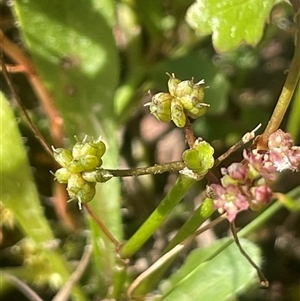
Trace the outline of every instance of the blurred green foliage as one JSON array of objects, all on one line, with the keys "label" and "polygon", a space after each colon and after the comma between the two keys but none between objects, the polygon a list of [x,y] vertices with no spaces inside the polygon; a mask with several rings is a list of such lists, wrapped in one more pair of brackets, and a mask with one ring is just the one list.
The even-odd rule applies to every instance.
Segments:
[{"label": "blurred green foliage", "polygon": [[[274,4],[274,0],[252,1],[213,1],[203,0],[195,2],[179,0],[173,1],[148,0],[144,1],[81,0],[47,1],[15,0],[12,7],[15,19],[4,33],[23,46],[29,54],[45,85],[49,90],[63,118],[66,134],[64,143],[67,148],[74,144],[74,134],[80,138],[86,135],[97,137],[101,135],[107,146],[103,161],[104,168],[115,168],[129,166],[152,165],[163,158],[167,161],[178,161],[186,148],[183,134],[171,124],[159,124],[143,105],[149,101],[148,89],[152,95],[159,91],[167,92],[167,72],[182,80],[194,78],[196,82],[205,79],[205,103],[211,104],[206,114],[194,122],[194,133],[211,143],[215,150],[216,157],[260,123],[265,127],[281,90],[293,52],[293,39],[295,31],[292,8],[286,3]],[[21,116],[19,126],[22,134],[18,133],[16,121],[2,95],[1,164],[1,209],[3,245],[1,252],[3,270],[26,282],[46,300],[50,300],[74,270],[73,262],[79,263],[85,244],[93,244],[93,257],[81,280],[72,292],[72,300],[102,300],[109,298],[116,300],[126,300],[126,291],[135,277],[159,258],[167,244],[189,217],[193,215],[193,225],[201,225],[208,216],[199,216],[200,224],[196,224],[198,201],[205,184],[195,183],[184,198],[185,202],[172,209],[167,221],[132,259],[128,271],[115,248],[90,216],[77,208],[75,203],[68,204],[71,216],[76,222],[76,229],[69,229],[59,215],[55,214],[55,192],[50,189],[53,180],[47,172],[54,166],[52,161],[44,156],[17,108],[14,114]],[[185,300],[193,290],[193,297],[205,300],[222,300],[235,295],[256,281],[253,270],[233,245],[216,254],[216,246],[226,246],[215,236],[215,245],[179,256],[170,270],[166,262],[161,264],[162,269],[167,271],[164,282],[162,273],[156,273],[162,278],[146,278],[135,294],[150,294],[147,300]],[[177,190],[174,175],[158,175],[119,181],[115,179],[97,186],[97,193],[90,206],[119,242],[130,239],[144,221],[168,192]],[[45,137],[49,139],[49,123],[33,98],[31,88],[22,84],[18,76],[12,76],[19,94]],[[296,113],[300,102],[298,85],[293,104],[283,123],[293,135],[299,145],[299,120]],[[274,185],[275,190],[286,192],[299,185],[299,175],[287,173],[285,180],[279,179]],[[2,293],[4,299],[28,300],[15,292],[3,279]],[[257,246],[249,241],[242,241],[256,262],[261,258]],[[27,162],[25,149],[21,142],[21,136],[26,136],[30,163]],[[228,227],[222,224],[215,234],[223,236]],[[238,152],[223,164],[241,160]],[[179,267],[185,258],[185,263],[178,273],[169,278],[173,271]],[[298,300],[298,293],[291,293],[291,298],[281,300],[290,301]],[[242,226],[255,216],[246,216],[240,221]],[[187,250],[201,246],[204,241],[193,243]],[[253,233],[254,240],[260,242],[260,231]],[[293,281],[285,292],[296,291]],[[291,272],[283,282],[293,278],[299,279]],[[276,212],[272,212],[264,220],[271,218]],[[60,243],[49,246],[57,238]],[[207,289],[207,280],[212,289]],[[30,172],[30,165],[36,168]]]}]

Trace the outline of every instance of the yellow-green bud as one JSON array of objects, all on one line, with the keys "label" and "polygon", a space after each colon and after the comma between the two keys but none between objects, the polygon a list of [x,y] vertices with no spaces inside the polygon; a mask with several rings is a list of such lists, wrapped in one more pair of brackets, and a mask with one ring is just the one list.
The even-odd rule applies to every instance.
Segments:
[{"label": "yellow-green bud", "polygon": [[154,95],[150,104],[150,112],[159,120],[165,122],[169,122],[171,119],[171,105],[172,97],[169,93],[165,93],[161,92]]},{"label": "yellow-green bud", "polygon": [[186,81],[182,81],[177,85],[176,89],[175,94],[176,97],[180,98],[185,95],[190,95],[192,94],[194,89],[194,85],[193,80],[184,80]]},{"label": "yellow-green bud", "polygon": [[77,199],[80,201],[78,202],[86,203],[92,200],[94,196],[96,191],[95,188],[96,183],[94,183],[88,182],[83,179],[80,174],[73,173],[70,178],[68,182],[67,190],[69,195],[71,199]]},{"label": "yellow-green bud", "polygon": [[89,155],[83,155],[85,156],[81,156],[73,160],[68,164],[67,168],[70,172],[75,173],[79,173],[85,171],[89,171],[94,169],[102,165],[102,160],[99,158],[95,156]]},{"label": "yellow-green bud", "polygon": [[67,166],[72,160],[73,159],[71,151],[67,149],[61,148],[57,148],[56,150],[53,146],[54,155],[54,159],[63,167],[67,167]]},{"label": "yellow-green bud", "polygon": [[83,147],[82,146],[81,154],[82,156],[89,155],[95,156],[99,158],[100,159],[104,154],[106,150],[106,148],[105,144],[101,141],[95,141],[91,142],[85,143]]},{"label": "yellow-green bud", "polygon": [[204,98],[204,88],[199,85],[195,85],[194,84],[193,89],[190,94],[185,94],[183,95],[179,98],[185,110],[190,110],[192,109],[200,103],[202,103]]},{"label": "yellow-green bud", "polygon": [[76,159],[82,156],[88,155],[92,155],[97,157],[100,158],[103,156],[106,150],[106,146],[105,145],[102,141],[98,140],[94,140],[96,141],[88,142],[77,142],[73,148],[72,152],[74,159]]},{"label": "yellow-green bud", "polygon": [[82,149],[84,145],[84,143],[78,141],[74,146],[72,150],[73,159],[74,157],[75,159],[81,156],[82,154]]},{"label": "yellow-green bud", "polygon": [[194,119],[195,119],[205,114],[207,107],[209,107],[210,106],[204,103],[200,103],[193,108],[189,110],[186,110],[186,114],[190,117]]},{"label": "yellow-green bud", "polygon": [[167,73],[169,77],[168,84],[169,93],[174,97],[176,92],[175,92],[179,83],[182,81],[178,79],[177,79],[173,73],[171,75]]},{"label": "yellow-green bud", "polygon": [[59,183],[64,183],[65,185],[68,181],[72,173],[67,169],[65,168],[61,168],[57,170],[54,175],[56,179]]},{"label": "yellow-green bud", "polygon": [[102,169],[97,169],[97,170],[85,172],[82,173],[82,176],[86,181],[91,182],[102,182],[102,183],[107,181],[111,179],[113,176],[109,171]]},{"label": "yellow-green bud", "polygon": [[186,116],[184,112],[184,110],[179,100],[175,98],[174,98],[171,103],[171,116],[173,121],[177,127],[184,127],[186,123]]},{"label": "yellow-green bud", "polygon": [[207,173],[209,169],[213,167],[214,163],[214,159],[213,156],[214,150],[210,145],[210,144],[205,141],[201,141],[200,139],[197,139],[191,149],[185,151],[182,156],[184,162],[187,164],[188,168],[192,170],[200,175],[203,175]]}]

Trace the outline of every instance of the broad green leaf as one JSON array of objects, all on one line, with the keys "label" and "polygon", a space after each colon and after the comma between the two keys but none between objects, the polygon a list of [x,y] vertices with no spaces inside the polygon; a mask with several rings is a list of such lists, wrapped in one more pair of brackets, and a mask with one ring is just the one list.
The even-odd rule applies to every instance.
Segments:
[{"label": "broad green leaf", "polygon": [[[13,5],[24,41],[33,60],[40,76],[52,95],[57,106],[63,118],[68,137],[75,142],[73,136],[76,135],[81,138],[85,134],[96,137],[102,135],[104,141],[107,145],[107,151],[103,159],[105,168],[113,168],[117,166],[118,160],[118,146],[116,137],[117,121],[114,112],[113,96],[118,82],[119,72],[119,66],[117,50],[112,31],[112,10],[114,5],[112,0],[83,0],[74,1],[70,0],[33,1],[23,0],[16,0]],[[97,193],[91,204],[95,212],[116,237],[121,238],[121,222],[119,206],[120,196],[120,185],[118,180],[114,179],[103,185],[97,185]],[[101,275],[106,279],[98,285],[109,283],[114,263],[114,249],[109,241],[103,236],[98,226],[91,221],[92,234],[97,268],[97,275]]]},{"label": "broad green leaf", "polygon": [[[30,239],[41,247],[50,243],[55,239],[51,229],[43,211],[36,188],[31,171],[24,146],[17,125],[15,118],[7,100],[0,93],[0,117],[1,121],[0,138],[0,149],[1,167],[0,171],[1,185],[1,200],[6,208],[12,212],[16,221],[24,235]],[[66,263],[62,255],[57,250],[48,250],[45,248],[45,255],[48,261],[51,262],[51,270],[49,270],[49,281],[54,274],[58,274],[62,285],[70,276]],[[78,288],[75,291],[76,300],[86,300]]]},{"label": "broad green leaf", "polygon": [[105,135],[110,130],[106,122],[113,118],[113,94],[118,82],[119,70],[117,52],[111,28],[103,11],[91,0],[87,1],[81,0],[77,1],[67,0],[63,2],[58,0],[48,1],[33,1],[17,0],[15,7],[16,14],[27,46],[38,71],[52,95],[63,116],[65,126],[70,137],[82,133],[95,134],[90,132],[91,128],[97,134]]},{"label": "broad green leaf", "polygon": [[[237,293],[241,291],[255,281],[256,271],[249,263],[241,253],[235,244],[231,244],[220,252],[217,250],[228,243],[228,238],[217,242],[208,248],[195,250],[188,256],[185,263],[162,287],[162,297],[157,300],[163,301],[208,300],[212,300],[217,301],[226,300]],[[241,243],[244,248],[252,259],[259,264],[260,258],[259,249],[253,243],[241,238]]]},{"label": "broad green leaf", "polygon": [[212,34],[213,44],[216,50],[221,52],[225,51],[229,51],[235,48],[244,41],[249,44],[254,46],[259,42],[262,37],[265,23],[276,0],[250,0],[246,1],[242,0],[225,0],[221,1],[217,0],[198,0],[187,11],[186,19],[190,26],[198,33],[202,35]]}]

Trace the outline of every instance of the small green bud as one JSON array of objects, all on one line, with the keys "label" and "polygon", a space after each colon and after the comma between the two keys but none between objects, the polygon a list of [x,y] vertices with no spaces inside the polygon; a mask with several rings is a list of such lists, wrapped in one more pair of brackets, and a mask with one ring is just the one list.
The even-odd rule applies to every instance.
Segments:
[{"label": "small green bud", "polygon": [[61,148],[57,148],[56,150],[53,146],[52,148],[54,152],[54,157],[55,161],[56,161],[63,167],[67,167],[67,166],[72,160],[73,159],[71,151],[67,149]]},{"label": "small green bud", "polygon": [[82,177],[87,181],[90,182],[102,182],[102,183],[107,181],[111,179],[113,176],[111,173],[106,170],[102,169],[97,169],[97,170],[85,172],[82,173]]},{"label": "small green bud", "polygon": [[83,147],[82,146],[81,154],[82,156],[89,155],[95,156],[99,158],[100,159],[104,154],[106,150],[106,148],[105,144],[101,141],[96,140],[96,141],[85,143]]},{"label": "small green bud", "polygon": [[205,114],[206,112],[207,107],[209,107],[210,106],[204,103],[199,103],[199,104],[195,106],[195,107],[190,110],[186,110],[186,114],[190,117],[194,119],[196,119],[201,116]]},{"label": "small green bud", "polygon": [[95,156],[89,155],[83,155],[73,160],[68,164],[67,168],[70,172],[75,173],[79,173],[85,171],[89,171],[101,166],[102,164],[102,160],[99,158]]},{"label": "small green bud", "polygon": [[74,157],[75,159],[81,156],[82,154],[82,149],[84,145],[84,144],[85,143],[81,142],[78,141],[74,146],[72,150],[73,159]]},{"label": "small green bud", "polygon": [[182,81],[176,78],[175,77],[174,73],[171,74],[171,75],[167,73],[168,77],[169,76],[168,84],[169,94],[170,92],[171,96],[175,97],[176,96],[175,93],[177,92],[175,92],[179,83]]},{"label": "small green bud", "polygon": [[[178,96],[181,103],[185,111],[188,116],[195,119],[203,115],[206,111],[206,107],[210,106],[204,103],[203,104],[204,94],[204,90],[202,86],[200,85],[204,83],[204,81],[203,80],[196,84],[193,84],[192,81],[186,81],[183,83],[187,86],[184,88],[183,86],[181,91],[176,94],[181,94],[181,96]],[[189,83],[184,83],[187,82]]]},{"label": "small green bud", "polygon": [[202,103],[204,98],[204,88],[197,84],[193,86],[191,93],[187,93],[181,96],[180,95],[180,100],[183,106],[186,110],[190,110],[196,106],[198,105],[196,104]]},{"label": "small green bud", "polygon": [[68,181],[72,173],[67,169],[65,168],[61,168],[57,170],[54,175],[56,179],[59,183],[64,183],[65,185]]},{"label": "small green bud", "polygon": [[238,180],[236,180],[231,177],[227,174],[225,175],[221,178],[221,180],[222,186],[225,187],[231,185],[238,186],[238,182],[239,184]]},{"label": "small green bud", "polygon": [[179,100],[175,98],[174,98],[171,103],[171,115],[172,119],[176,126],[181,128],[185,126],[186,122],[186,116],[184,112],[184,110]]},{"label": "small green bud", "polygon": [[193,80],[184,80],[186,81],[182,81],[177,85],[176,89],[175,94],[176,97],[180,98],[185,95],[190,95],[192,94],[194,89],[194,85]]},{"label": "small green bud", "polygon": [[187,150],[183,153],[183,161],[187,164],[188,168],[189,168],[198,174],[203,175],[207,173],[209,169],[213,167],[214,163],[214,159],[213,156],[214,150],[210,145],[210,144],[205,141],[201,141],[200,139],[197,139],[191,149]]},{"label": "small green bud", "polygon": [[171,105],[172,97],[169,93],[165,93],[161,92],[154,95],[150,104],[150,112],[159,120],[163,122],[169,122],[171,119]]},{"label": "small green bud", "polygon": [[69,195],[71,199],[77,199],[80,201],[78,202],[86,203],[92,200],[94,196],[96,191],[95,188],[96,183],[93,183],[85,181],[80,174],[73,173],[70,178],[68,182],[67,190]]},{"label": "small green bud", "polygon": [[86,139],[85,138],[83,142],[77,142],[74,146],[72,150],[73,158],[76,159],[82,156],[88,155],[92,155],[97,157],[100,158],[103,156],[106,150],[106,147],[104,143],[99,138],[98,140],[94,140],[91,142],[85,142]]},{"label": "small green bud", "polygon": [[187,164],[188,168],[194,171],[196,171],[200,168],[201,164],[201,163],[199,160],[199,156],[198,152],[194,149],[188,149],[190,150],[186,150],[183,154],[183,161]]}]

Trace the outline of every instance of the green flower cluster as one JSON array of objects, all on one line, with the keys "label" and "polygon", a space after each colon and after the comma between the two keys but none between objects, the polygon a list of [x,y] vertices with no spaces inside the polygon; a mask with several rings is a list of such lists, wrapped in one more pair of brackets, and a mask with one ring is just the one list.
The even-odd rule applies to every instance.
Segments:
[{"label": "green flower cluster", "polygon": [[93,171],[102,165],[102,157],[106,151],[106,147],[99,136],[99,138],[90,142],[85,142],[86,138],[81,142],[77,142],[74,146],[71,153],[70,150],[62,148],[53,148],[54,154],[54,158],[62,167],[55,172],[55,177],[58,182],[67,184],[67,190],[71,200],[77,199],[80,207],[82,203],[85,203],[91,201],[95,194],[96,181],[85,176],[86,173]]},{"label": "green flower cluster", "polygon": [[187,118],[188,117],[195,119],[206,113],[206,109],[209,105],[203,102],[204,96],[204,90],[202,85],[204,84],[204,79],[195,84],[192,80],[194,79],[182,81],[176,78],[174,74],[170,75],[168,73],[169,77],[168,84],[169,93],[162,92],[155,94],[152,98],[151,102],[145,105],[149,105],[150,111],[157,119],[164,122],[168,122],[172,120],[176,126],[181,128],[185,126]]},{"label": "green flower cluster", "polygon": [[208,171],[208,170],[212,168],[214,164],[214,156],[213,158],[214,151],[213,147],[208,143],[198,138],[195,142],[192,148],[185,151],[182,156],[183,160],[187,165],[188,168],[199,175],[204,176]]}]

